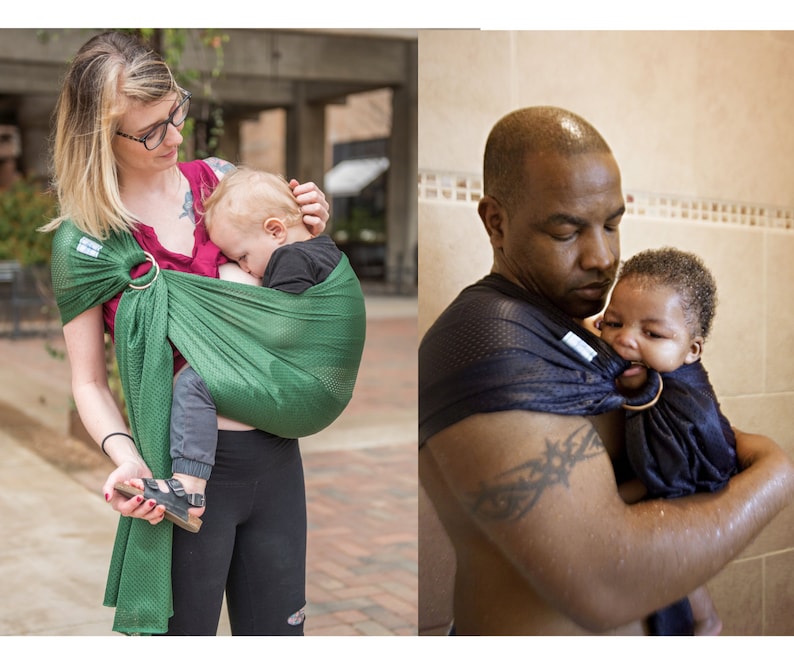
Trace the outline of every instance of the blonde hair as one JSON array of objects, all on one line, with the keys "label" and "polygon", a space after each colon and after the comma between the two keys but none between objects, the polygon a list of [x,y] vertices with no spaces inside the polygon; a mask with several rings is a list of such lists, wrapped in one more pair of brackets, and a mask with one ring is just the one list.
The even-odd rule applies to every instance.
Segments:
[{"label": "blonde hair", "polygon": [[170,70],[161,57],[131,35],[119,32],[107,32],[95,36],[83,45],[69,65],[55,111],[55,128],[52,150],[54,185],[59,201],[59,216],[41,229],[45,231],[55,230],[64,219],[69,219],[82,231],[101,240],[112,232],[132,231],[136,223],[134,216],[123,204],[120,196],[116,161],[112,145],[122,117],[131,103],[151,103],[160,101],[170,94],[182,94]]},{"label": "blonde hair", "polygon": [[204,203],[204,226],[209,230],[214,222],[215,217],[223,212],[230,225],[236,229],[247,233],[261,229],[261,223],[270,216],[280,219],[288,228],[302,224],[302,215],[298,203],[287,182],[282,176],[263,171],[243,167],[239,167],[225,176]]}]

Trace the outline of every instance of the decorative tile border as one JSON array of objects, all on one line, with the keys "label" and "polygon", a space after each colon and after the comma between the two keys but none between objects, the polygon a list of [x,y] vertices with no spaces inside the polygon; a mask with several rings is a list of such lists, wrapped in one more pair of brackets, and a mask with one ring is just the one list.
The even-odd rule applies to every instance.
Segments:
[{"label": "decorative tile border", "polygon": [[794,209],[757,204],[671,195],[636,192],[625,192],[627,214],[636,217],[648,217],[709,222],[754,227],[794,230]]},{"label": "decorative tile border", "polygon": [[[626,191],[625,195],[626,203],[626,214],[636,218],[688,220],[753,227],[782,229],[794,231],[794,209],[757,204],[632,191]],[[476,203],[482,196],[482,179],[479,175],[432,172],[419,170],[418,175],[418,198],[420,202],[427,201],[458,203]]]},{"label": "decorative tile border", "polygon": [[418,201],[444,201],[462,203],[478,202],[482,195],[482,177],[469,174],[458,174],[433,172],[418,170]]}]

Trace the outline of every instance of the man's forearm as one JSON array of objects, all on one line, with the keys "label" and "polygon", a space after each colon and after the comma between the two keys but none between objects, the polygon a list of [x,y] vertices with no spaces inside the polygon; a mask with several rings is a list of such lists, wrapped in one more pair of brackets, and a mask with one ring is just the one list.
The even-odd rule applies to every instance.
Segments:
[{"label": "man's forearm", "polygon": [[[711,578],[740,553],[759,533],[794,497],[794,466],[789,458],[774,442],[762,436],[737,433],[740,460],[749,466],[730,480],[727,488],[715,494],[702,493],[672,500],[654,500],[629,506],[628,530],[633,531],[637,540],[628,539],[627,558],[635,557],[639,564],[646,557],[649,564],[641,591],[631,590],[617,582],[611,589],[635,598],[642,605],[644,599],[649,610],[656,609],[660,598],[669,597],[671,601],[682,597]],[[615,597],[615,608],[625,607],[626,596]],[[636,578],[624,570],[622,578],[626,584]],[[618,624],[633,618],[620,616],[615,619]]]}]

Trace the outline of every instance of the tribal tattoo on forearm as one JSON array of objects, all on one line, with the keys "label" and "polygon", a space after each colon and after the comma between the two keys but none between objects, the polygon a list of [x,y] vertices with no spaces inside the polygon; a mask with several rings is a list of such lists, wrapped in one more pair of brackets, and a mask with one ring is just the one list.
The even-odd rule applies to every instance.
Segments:
[{"label": "tribal tattoo on forearm", "polygon": [[479,491],[469,493],[471,500],[470,509],[475,516],[483,520],[490,521],[517,520],[531,510],[546,489],[556,485],[568,486],[569,474],[578,463],[606,453],[595,428],[588,424],[573,433],[561,442],[546,441],[546,449],[540,457],[526,462],[519,466],[499,474],[493,482],[481,482]]}]

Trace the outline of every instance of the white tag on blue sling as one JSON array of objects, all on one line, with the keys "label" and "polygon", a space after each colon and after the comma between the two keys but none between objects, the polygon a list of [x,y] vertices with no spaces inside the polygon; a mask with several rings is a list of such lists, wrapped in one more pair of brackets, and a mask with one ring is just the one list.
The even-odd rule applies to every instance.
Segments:
[{"label": "white tag on blue sling", "polygon": [[578,336],[571,331],[570,331],[563,337],[562,341],[588,362],[590,362],[597,356],[597,352],[594,349]]}]

